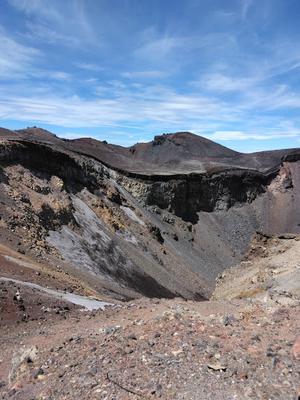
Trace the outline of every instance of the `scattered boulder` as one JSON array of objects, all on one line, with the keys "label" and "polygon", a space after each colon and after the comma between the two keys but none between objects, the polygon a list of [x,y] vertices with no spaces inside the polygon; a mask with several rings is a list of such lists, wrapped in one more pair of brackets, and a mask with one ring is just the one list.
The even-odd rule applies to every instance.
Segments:
[{"label": "scattered boulder", "polygon": [[150,226],[150,232],[155,239],[161,244],[165,243],[164,242],[164,238],[162,236],[160,229],[156,226]]},{"label": "scattered boulder", "polygon": [[38,349],[35,345],[31,347],[19,350],[18,352],[14,353],[11,364],[11,367],[9,375],[9,382],[12,383],[17,378],[18,372],[21,369],[25,368],[26,364],[30,364],[34,362],[36,358],[38,353]]}]

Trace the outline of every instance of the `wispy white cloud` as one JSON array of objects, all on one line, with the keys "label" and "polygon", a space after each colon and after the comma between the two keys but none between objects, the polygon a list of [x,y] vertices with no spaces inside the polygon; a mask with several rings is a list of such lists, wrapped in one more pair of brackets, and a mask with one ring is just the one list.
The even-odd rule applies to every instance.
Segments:
[{"label": "wispy white cloud", "polygon": [[99,65],[94,63],[80,62],[75,62],[74,65],[79,68],[85,70],[93,72],[97,72],[103,70],[103,69],[104,68]]},{"label": "wispy white cloud", "polygon": [[24,14],[26,30],[28,31],[22,34],[33,40],[38,40],[44,42],[75,46],[80,46],[87,43],[99,44],[99,39],[95,34],[93,24],[90,23],[88,14],[86,10],[86,3],[79,0],[62,1],[54,0],[7,0],[12,7]]},{"label": "wispy white cloud", "polygon": [[[93,80],[89,83],[94,87],[94,97],[89,97],[69,94],[63,91],[60,93],[45,84],[40,89],[35,87],[33,91],[29,84],[22,90],[22,84],[0,93],[0,115],[2,119],[33,121],[73,128],[106,126],[111,127],[133,127],[142,126],[155,130],[191,130],[197,132],[211,132],[211,138],[215,140],[264,140],[282,137],[298,137],[300,133],[297,129],[280,125],[280,117],[275,121],[266,115],[264,123],[270,122],[275,128],[270,132],[262,131],[257,127],[246,130],[224,130],[224,124],[240,124],[250,117],[253,110],[281,110],[300,108],[300,95],[291,91],[286,84],[274,86],[271,92],[268,87],[255,87],[263,79],[259,76],[235,78],[218,72],[204,75],[201,83],[206,92],[199,93],[199,86],[193,84],[183,92],[165,85],[147,85],[135,82],[132,78],[145,75],[154,76],[161,71],[148,70],[135,73],[121,73],[134,81],[113,80],[96,85],[97,81]],[[8,37],[1,31],[3,39],[0,43],[2,47],[2,74],[18,74],[22,77],[29,76],[63,81],[72,79],[72,75],[66,72],[43,70],[35,67],[34,62],[40,51],[23,45]],[[221,99],[214,92],[228,92],[237,91],[243,94],[238,104],[229,98]],[[82,63],[78,67],[93,71],[99,66]],[[6,65],[4,60],[10,60]]]},{"label": "wispy white cloud", "polygon": [[234,118],[235,111],[231,112],[226,106],[210,98],[197,95],[192,93],[183,95],[166,86],[140,86],[139,90],[133,89],[131,85],[127,85],[119,81],[109,81],[95,98],[87,100],[81,97],[55,93],[50,88],[36,97],[33,93],[27,94],[26,86],[21,92],[20,87],[15,90],[11,88],[4,93],[0,94],[0,112],[5,115],[7,119],[19,119],[21,114],[23,120],[33,120],[70,127],[119,126],[162,124],[175,129],[186,125],[188,120],[190,125],[196,124],[213,119],[226,120],[230,117]]},{"label": "wispy white cloud", "polygon": [[[185,63],[185,55],[188,54],[189,56],[194,52],[204,51],[209,54],[219,52],[225,52],[229,49],[236,48],[237,44],[235,36],[230,33],[208,33],[201,35],[180,35],[172,34],[158,35],[152,30],[147,30],[141,35],[143,39],[139,46],[135,49],[134,53],[135,59],[148,60],[149,64],[158,63],[160,65],[177,63],[179,65]],[[180,57],[177,56],[180,52]]]},{"label": "wispy white cloud", "polygon": [[241,16],[242,20],[245,20],[247,17],[248,12],[252,4],[252,1],[254,0],[241,0]]},{"label": "wispy white cloud", "polygon": [[[257,62],[256,57],[248,57],[237,65],[233,65],[226,63],[212,65],[208,72],[202,73],[199,79],[190,83],[205,90],[217,92],[244,92],[257,87],[261,93],[265,87],[270,95],[270,87],[275,86],[279,87],[281,84],[276,84],[272,81],[277,78],[282,79],[286,82],[284,78],[287,74],[297,73],[298,68],[300,71],[300,48],[297,43],[278,43],[272,44],[269,48],[265,50],[266,56]],[[286,87],[287,83],[281,85]]]},{"label": "wispy white cloud", "polygon": [[[84,35],[87,41],[91,42],[94,46],[98,46],[101,42],[101,38],[95,34],[94,26],[91,22],[85,5],[86,3],[81,0],[73,0],[71,3],[71,14],[74,19],[73,21],[72,28],[79,29],[80,35]],[[71,30],[74,31],[74,29]]]},{"label": "wispy white cloud", "polygon": [[[289,52],[287,56],[283,58],[281,46],[276,47],[280,47],[280,51],[272,49],[267,63],[261,63],[257,65],[245,66],[244,71],[240,66],[233,74],[233,69],[225,65],[212,67],[209,73],[205,73],[197,80],[189,82],[193,88],[199,88],[204,93],[208,93],[216,98],[226,96],[226,101],[231,103],[242,112],[259,110],[259,112],[265,112],[276,111],[285,112],[289,110],[295,110],[300,108],[300,88],[296,85],[290,86],[288,80],[281,78],[292,72],[296,73],[297,69],[300,68],[299,51]],[[232,92],[236,96],[233,100],[229,97]]]},{"label": "wispy white cloud", "polygon": [[283,84],[279,85],[274,84],[266,86],[252,88],[245,92],[243,97],[240,101],[239,106],[240,110],[259,110],[260,112],[279,111],[295,110],[300,109],[300,92],[295,92],[286,85]]},{"label": "wispy white cloud", "polygon": [[283,119],[275,117],[264,118],[266,120],[262,121],[260,118],[254,119],[247,130],[217,130],[210,134],[205,135],[212,140],[221,141],[247,141],[251,140],[256,141],[264,141],[286,139],[291,138],[289,139],[298,140],[300,137],[300,119],[297,124],[294,120]]},{"label": "wispy white cloud", "polygon": [[[300,119],[297,124],[285,121],[280,117],[262,115],[254,120],[247,120],[251,114],[251,109],[246,107],[246,103],[237,107],[229,101],[221,101],[215,97],[200,95],[194,92],[182,94],[167,86],[155,85],[140,85],[139,90],[133,90],[132,85],[117,81],[113,81],[105,84],[97,96],[92,99],[88,99],[77,96],[72,96],[52,91],[49,87],[41,87],[38,95],[32,93],[28,94],[27,87],[14,89],[10,87],[8,91],[0,93],[0,115],[2,119],[32,121],[72,128],[84,128],[105,127],[123,129],[141,129],[145,132],[151,132],[188,130],[206,135],[214,140],[265,140],[275,138],[288,137],[295,138],[300,136]],[[243,129],[223,129],[226,124],[233,126],[244,125]]]},{"label": "wispy white cloud", "polygon": [[122,72],[121,75],[122,77],[130,79],[139,79],[158,78],[163,78],[167,76],[168,75],[167,72],[158,70],[145,70],[143,71],[134,71]]},{"label": "wispy white cloud", "polygon": [[73,46],[77,46],[80,44],[80,40],[75,36],[59,32],[51,27],[50,24],[45,24],[44,22],[28,21],[27,20],[26,25],[27,31],[21,35],[29,40],[34,41],[40,40],[39,41],[48,43],[53,44],[58,43],[62,43],[67,46],[69,45]]},{"label": "wispy white cloud", "polygon": [[66,139],[74,139],[85,138],[89,138],[93,136],[87,134],[75,132],[65,132],[62,134],[58,136],[65,138]]},{"label": "wispy white cloud", "polygon": [[147,59],[156,61],[159,60],[163,61],[174,49],[178,48],[183,46],[186,39],[181,37],[163,36],[152,40],[148,40],[143,44],[135,50],[135,56],[139,58]]},{"label": "wispy white cloud", "polygon": [[220,92],[226,92],[243,91],[247,89],[257,83],[257,79],[253,78],[237,77],[228,76],[218,72],[213,73],[205,74],[200,81],[196,81],[193,83],[197,86],[200,85],[203,89],[211,91]]},{"label": "wispy white cloud", "polygon": [[41,56],[41,52],[33,47],[23,45],[15,40],[7,34],[1,26],[0,27],[0,78],[12,78],[23,77],[26,73],[26,69],[31,65],[35,58]]},{"label": "wispy white cloud", "polygon": [[295,138],[300,137],[300,129],[291,131],[287,130],[281,130],[279,133],[275,126],[270,132],[270,130],[265,133],[246,132],[242,131],[217,131],[207,136],[212,140],[221,141],[237,141],[243,140],[241,141],[250,140],[264,140],[288,138]]},{"label": "wispy white cloud", "polygon": [[72,75],[69,73],[62,71],[57,71],[45,70],[32,67],[32,69],[28,69],[27,72],[28,76],[32,78],[37,79],[36,78],[45,80],[45,79],[49,80],[60,81],[69,81],[72,79]]},{"label": "wispy white cloud", "polygon": [[30,79],[50,79],[64,81],[71,79],[71,74],[64,71],[53,70],[49,69],[44,69],[38,66],[37,60],[43,59],[44,55],[42,51],[36,48],[24,45],[19,41],[17,41],[12,37],[0,26],[0,79],[19,81]]},{"label": "wispy white cloud", "polygon": [[41,0],[8,0],[8,3],[19,11],[27,15],[32,16],[36,16],[43,17],[46,19],[54,21],[61,23],[64,18],[55,6],[55,1]]}]

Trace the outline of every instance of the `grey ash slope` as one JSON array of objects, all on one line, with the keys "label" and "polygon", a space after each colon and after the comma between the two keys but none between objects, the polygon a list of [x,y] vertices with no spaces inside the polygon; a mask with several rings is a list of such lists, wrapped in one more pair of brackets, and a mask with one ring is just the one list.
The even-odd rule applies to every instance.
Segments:
[{"label": "grey ash slope", "polygon": [[[199,136],[184,132],[159,136],[149,143],[141,143],[129,148],[125,148],[90,139],[64,140],[38,127],[18,131],[0,130],[1,145],[0,156],[1,171],[2,220],[1,231],[2,237],[10,238],[10,245],[18,247],[21,242],[23,251],[36,258],[34,239],[46,244],[40,251],[41,255],[54,261],[62,258],[74,274],[79,273],[94,284],[97,289],[113,296],[134,297],[141,295],[164,297],[179,296],[196,299],[208,298],[212,292],[217,275],[241,260],[255,231],[259,230],[271,233],[299,232],[300,180],[300,149],[294,149],[248,154],[241,154]],[[24,243],[22,227],[29,217],[27,237]]]}]

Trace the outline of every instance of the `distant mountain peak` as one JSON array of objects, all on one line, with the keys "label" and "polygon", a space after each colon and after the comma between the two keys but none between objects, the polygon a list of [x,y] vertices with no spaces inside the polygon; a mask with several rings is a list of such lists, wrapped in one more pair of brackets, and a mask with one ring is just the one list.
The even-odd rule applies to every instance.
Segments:
[{"label": "distant mountain peak", "polygon": [[300,157],[300,149],[291,149],[244,154],[240,153],[199,135],[185,131],[156,135],[152,141],[144,143],[138,143],[130,147],[124,147],[91,138],[85,138],[70,140],[63,140],[47,130],[35,126],[13,131],[0,127],[0,139],[23,140],[37,142],[48,145],[54,145],[58,148],[93,157],[108,166],[132,173],[145,175],[163,175],[201,173],[237,168],[266,171],[280,164],[283,158],[292,154],[294,158]]}]

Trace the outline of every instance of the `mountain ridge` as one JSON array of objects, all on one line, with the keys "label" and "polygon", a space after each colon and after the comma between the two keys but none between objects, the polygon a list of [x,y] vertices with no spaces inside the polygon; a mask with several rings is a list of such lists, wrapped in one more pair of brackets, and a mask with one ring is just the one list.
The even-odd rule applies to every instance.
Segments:
[{"label": "mountain ridge", "polygon": [[151,142],[138,143],[127,148],[91,138],[63,139],[50,132],[43,129],[35,127],[13,131],[0,127],[0,138],[35,141],[56,146],[65,150],[76,152],[80,154],[90,156],[112,168],[139,175],[168,175],[200,173],[219,171],[235,168],[254,170],[261,172],[266,172],[280,164],[284,157],[292,155],[300,156],[300,148],[283,149],[248,153],[240,153],[198,135],[188,132],[180,132],[157,135]]}]

